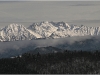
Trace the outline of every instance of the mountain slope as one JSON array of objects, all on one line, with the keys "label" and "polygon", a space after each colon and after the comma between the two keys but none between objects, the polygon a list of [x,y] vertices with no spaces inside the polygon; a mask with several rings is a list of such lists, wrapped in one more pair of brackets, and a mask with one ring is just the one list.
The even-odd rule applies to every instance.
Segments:
[{"label": "mountain slope", "polygon": [[58,48],[50,46],[46,47],[38,47],[33,50],[34,51],[30,51],[27,53],[36,54],[39,52],[41,54],[54,53],[61,52],[62,50]]}]

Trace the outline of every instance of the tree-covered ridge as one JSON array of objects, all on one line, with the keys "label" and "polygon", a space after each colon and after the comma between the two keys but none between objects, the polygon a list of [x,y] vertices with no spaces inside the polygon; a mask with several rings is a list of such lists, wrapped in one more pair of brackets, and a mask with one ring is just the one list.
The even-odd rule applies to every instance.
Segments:
[{"label": "tree-covered ridge", "polygon": [[96,74],[100,73],[100,52],[96,51],[95,52],[81,51],[71,51],[65,50],[67,51],[55,53],[43,54],[41,55],[40,53],[34,54],[26,53],[22,55],[22,57],[13,58],[12,60],[12,58],[0,59],[0,73],[2,74],[6,73],[4,74],[38,74],[36,73],[41,74],[93,74],[97,73]]}]

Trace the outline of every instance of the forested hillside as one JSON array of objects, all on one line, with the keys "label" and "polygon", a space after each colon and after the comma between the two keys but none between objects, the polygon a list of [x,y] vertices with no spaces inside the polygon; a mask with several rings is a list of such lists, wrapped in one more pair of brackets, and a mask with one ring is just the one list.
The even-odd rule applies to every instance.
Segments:
[{"label": "forested hillside", "polygon": [[95,52],[79,51],[71,51],[65,50],[67,51],[55,53],[43,54],[38,53],[34,55],[35,54],[26,53],[21,56],[23,57],[7,58],[0,59],[0,73],[3,74],[93,74],[97,73],[96,74],[100,73],[100,52],[96,51]]}]

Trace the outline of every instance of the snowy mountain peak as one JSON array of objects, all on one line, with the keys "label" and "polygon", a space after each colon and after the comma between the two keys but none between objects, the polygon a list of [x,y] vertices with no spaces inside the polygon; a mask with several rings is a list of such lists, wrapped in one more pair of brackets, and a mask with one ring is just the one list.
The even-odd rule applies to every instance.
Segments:
[{"label": "snowy mountain peak", "polygon": [[7,25],[10,26],[24,26],[20,24],[11,23],[13,24]]},{"label": "snowy mountain peak", "polygon": [[37,37],[35,37],[35,36],[30,33],[27,29],[27,27],[26,29],[23,25],[13,24],[15,23],[11,24],[7,26],[6,26],[0,30],[0,41],[10,41],[23,40],[30,40]]},{"label": "snowy mountain peak", "polygon": [[46,21],[46,22],[37,23],[33,23],[28,29],[29,29],[38,34],[42,36],[42,38],[46,38],[50,36],[53,32],[57,30],[57,27],[56,27],[52,24],[50,22]]},{"label": "snowy mountain peak", "polygon": [[10,28],[17,27],[23,28],[21,27],[25,28],[24,25],[12,23],[13,24],[11,24],[5,27],[12,27]]},{"label": "snowy mountain peak", "polygon": [[6,31],[6,30],[9,31],[10,30],[11,31],[12,29],[13,32],[20,31],[22,28],[22,30],[26,29],[23,25],[19,24],[21,25],[16,24],[12,23],[14,24],[11,24],[7,26],[4,27],[6,28],[2,28]]}]

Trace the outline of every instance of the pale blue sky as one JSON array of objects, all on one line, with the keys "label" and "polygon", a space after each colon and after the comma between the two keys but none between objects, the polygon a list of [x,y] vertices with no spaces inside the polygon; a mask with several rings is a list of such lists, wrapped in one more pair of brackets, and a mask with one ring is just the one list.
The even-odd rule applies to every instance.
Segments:
[{"label": "pale blue sky", "polygon": [[14,1],[0,1],[0,27],[4,27],[4,26],[9,24],[12,23],[24,24],[27,27],[34,22],[49,21],[64,21],[69,23],[67,24],[75,24],[80,25],[82,24],[88,26],[100,26],[100,1],[21,1],[23,2],[19,1],[18,2]]}]

